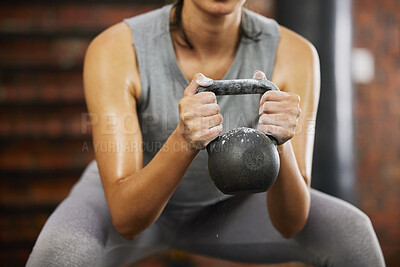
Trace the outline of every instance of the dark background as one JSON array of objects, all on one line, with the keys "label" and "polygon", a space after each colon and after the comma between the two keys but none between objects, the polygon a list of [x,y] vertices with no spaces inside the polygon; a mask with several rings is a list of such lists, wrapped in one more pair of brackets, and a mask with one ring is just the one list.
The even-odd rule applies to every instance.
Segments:
[{"label": "dark background", "polygon": [[[46,219],[60,201],[66,196],[86,165],[93,157],[90,133],[83,133],[82,116],[86,111],[83,94],[81,73],[84,54],[91,39],[107,27],[126,18],[157,8],[165,3],[161,0],[141,1],[113,0],[52,1],[46,0],[37,1],[18,0],[0,3],[0,228],[0,266],[23,266]],[[353,21],[354,47],[370,49],[375,59],[375,79],[367,84],[354,84],[354,128],[354,137],[355,204],[370,216],[383,250],[388,266],[400,266],[400,102],[400,0],[353,0]],[[196,256],[177,251],[169,251],[143,261],[133,266],[249,266]],[[267,16],[276,17],[276,0],[248,0],[249,7]],[[305,266],[299,263],[265,266]]]}]

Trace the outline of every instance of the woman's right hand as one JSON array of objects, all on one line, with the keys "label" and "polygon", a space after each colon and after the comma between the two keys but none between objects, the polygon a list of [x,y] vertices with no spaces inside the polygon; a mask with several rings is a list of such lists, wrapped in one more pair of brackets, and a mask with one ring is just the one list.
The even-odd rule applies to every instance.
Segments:
[{"label": "woman's right hand", "polygon": [[179,132],[183,137],[190,149],[200,150],[203,149],[222,132],[222,121],[223,119],[214,93],[210,92],[203,92],[195,94],[196,91],[199,86],[209,86],[213,83],[213,79],[206,78],[202,73],[195,74],[189,86],[185,89],[184,96],[179,102]]}]

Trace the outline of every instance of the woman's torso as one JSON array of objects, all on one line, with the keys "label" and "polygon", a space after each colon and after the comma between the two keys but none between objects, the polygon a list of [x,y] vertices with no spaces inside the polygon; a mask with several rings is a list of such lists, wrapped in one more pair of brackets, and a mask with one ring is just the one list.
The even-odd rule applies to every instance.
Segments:
[{"label": "woman's torso", "polygon": [[[183,92],[189,83],[179,68],[170,34],[169,25],[172,4],[159,9],[125,20],[132,32],[134,46],[140,74],[141,92],[137,105],[137,109],[143,140],[143,165],[148,164],[178,125],[178,102],[183,96]],[[268,77],[272,77],[276,51],[280,36],[278,26],[275,22],[245,9],[242,23],[246,32],[257,35],[257,41],[242,37],[235,57],[231,66],[223,79],[230,79],[251,78],[255,70],[263,70]],[[170,200],[170,203],[190,206],[211,204],[228,197],[218,190],[214,185],[209,175],[207,164],[208,156],[204,149],[198,155],[190,166]],[[218,102],[224,119],[223,124],[223,133],[240,126],[257,127],[259,95],[244,95],[242,96],[217,96]]]}]

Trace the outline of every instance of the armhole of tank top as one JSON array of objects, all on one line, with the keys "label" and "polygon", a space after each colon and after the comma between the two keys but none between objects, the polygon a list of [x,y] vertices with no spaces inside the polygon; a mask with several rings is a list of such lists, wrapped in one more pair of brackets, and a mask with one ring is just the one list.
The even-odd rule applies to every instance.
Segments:
[{"label": "armhole of tank top", "polygon": [[135,44],[135,36],[134,23],[130,22],[131,19],[124,19],[123,22],[127,24],[130,29],[132,37],[132,41],[131,45],[134,50],[138,68],[140,80],[141,90],[139,99],[137,101],[137,110],[142,112],[145,107],[148,93],[148,88],[145,75],[145,70],[146,66],[145,63],[146,63],[143,59],[142,50],[140,46],[141,45],[136,42]]}]

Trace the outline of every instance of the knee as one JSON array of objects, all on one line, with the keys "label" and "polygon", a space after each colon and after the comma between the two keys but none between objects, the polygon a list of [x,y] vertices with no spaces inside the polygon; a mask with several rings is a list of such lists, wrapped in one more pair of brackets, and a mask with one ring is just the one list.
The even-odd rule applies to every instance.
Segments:
[{"label": "knee", "polygon": [[341,224],[340,231],[344,232],[346,236],[353,237],[357,235],[367,237],[375,234],[370,218],[363,212],[355,207],[347,209],[341,217]]},{"label": "knee", "polygon": [[354,207],[351,211],[347,211],[345,215],[342,218],[341,226],[336,229],[341,232],[336,235],[336,237],[338,242],[336,242],[336,254],[332,253],[334,259],[333,262],[339,262],[338,266],[385,266],[384,261],[380,246],[370,219],[365,213]]},{"label": "knee", "polygon": [[317,192],[313,192],[312,197],[309,222],[314,230],[323,228],[322,232],[330,236],[338,238],[339,237],[351,237],[357,234],[368,235],[375,235],[370,218],[366,214],[356,207],[342,200]]},{"label": "knee", "polygon": [[42,267],[51,266],[95,266],[97,261],[100,259],[103,249],[103,245],[98,240],[98,238],[91,236],[86,233],[78,232],[73,233],[47,230],[49,231],[42,232],[38,239],[28,260],[27,265],[29,267],[44,266]]},{"label": "knee", "polygon": [[326,195],[314,191],[309,220],[303,232],[298,235],[297,240],[317,253],[316,258],[320,265],[345,266],[384,266],[383,256],[374,230],[371,221],[367,215],[354,206],[344,201]]}]

